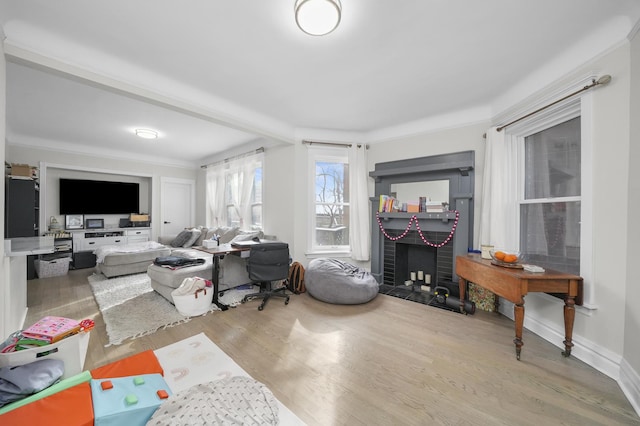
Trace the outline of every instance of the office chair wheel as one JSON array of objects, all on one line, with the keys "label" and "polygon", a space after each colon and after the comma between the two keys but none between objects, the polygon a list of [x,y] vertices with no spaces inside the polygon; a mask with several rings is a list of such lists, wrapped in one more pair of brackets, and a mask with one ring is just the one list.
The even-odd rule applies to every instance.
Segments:
[{"label": "office chair wheel", "polygon": [[285,302],[284,301],[285,305],[288,305],[289,301],[289,297],[286,297]]},{"label": "office chair wheel", "polygon": [[264,307],[264,303],[262,303],[258,308],[259,311],[262,311]]}]

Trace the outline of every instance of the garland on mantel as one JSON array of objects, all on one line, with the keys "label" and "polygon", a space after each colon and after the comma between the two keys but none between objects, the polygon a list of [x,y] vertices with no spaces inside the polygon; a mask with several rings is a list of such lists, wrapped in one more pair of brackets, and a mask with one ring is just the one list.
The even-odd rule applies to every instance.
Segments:
[{"label": "garland on mantel", "polygon": [[416,215],[412,215],[406,228],[404,232],[398,236],[394,237],[388,234],[384,228],[378,212],[376,212],[376,217],[379,227],[381,231],[387,239],[394,241],[404,238],[408,233],[410,229],[413,222],[415,221],[417,230],[420,237],[425,244],[432,247],[436,248],[440,248],[447,244],[452,239],[458,224],[459,218],[459,211],[454,210],[455,215],[455,219],[451,230],[448,236],[442,243],[438,244],[432,243],[427,240],[422,233],[417,216]]}]

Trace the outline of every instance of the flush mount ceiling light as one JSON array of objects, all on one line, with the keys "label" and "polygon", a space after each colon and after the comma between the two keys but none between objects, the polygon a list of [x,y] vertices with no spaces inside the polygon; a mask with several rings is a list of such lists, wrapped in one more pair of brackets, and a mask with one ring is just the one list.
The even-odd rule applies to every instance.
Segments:
[{"label": "flush mount ceiling light", "polygon": [[158,132],[153,130],[147,129],[135,129],[135,134],[139,137],[147,139],[156,139],[158,136]]},{"label": "flush mount ceiling light", "polygon": [[341,17],[341,5],[340,0],[296,0],[294,8],[296,23],[302,31],[310,35],[318,36],[325,35],[333,31],[339,24]]}]

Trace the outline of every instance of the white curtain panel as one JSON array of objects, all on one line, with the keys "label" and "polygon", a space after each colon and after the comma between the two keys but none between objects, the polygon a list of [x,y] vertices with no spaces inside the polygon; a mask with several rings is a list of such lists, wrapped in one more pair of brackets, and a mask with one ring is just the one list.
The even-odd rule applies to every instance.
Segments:
[{"label": "white curtain panel", "polygon": [[349,165],[350,193],[350,212],[349,235],[351,250],[351,256],[354,260],[363,261],[367,261],[370,259],[371,243],[370,211],[368,189],[367,150],[366,145],[362,144],[353,144],[349,150]]},{"label": "white curtain panel", "polygon": [[242,159],[242,165],[239,173],[241,178],[239,212],[241,220],[242,229],[248,230],[251,229],[253,223],[252,218],[252,194],[256,169],[262,165],[263,153],[254,153]]},{"label": "white curtain panel", "polygon": [[225,179],[228,180],[230,201],[234,205],[235,211],[240,221],[240,228],[244,230],[249,230],[252,224],[251,197],[256,169],[261,166],[263,155],[262,153],[252,153],[239,156],[220,165],[222,168],[222,183],[220,191],[222,198],[220,202],[221,209],[225,211],[225,226],[226,224],[226,213],[224,196],[225,184]]},{"label": "white curtain panel", "polygon": [[486,139],[484,172],[483,177],[480,222],[480,245],[487,244],[506,249],[517,249],[518,239],[518,216],[517,199],[518,195],[517,154],[517,139],[503,131],[498,132],[494,126],[488,130]]},{"label": "white curtain panel", "polygon": [[207,167],[206,178],[207,203],[209,208],[208,227],[214,228],[226,225],[226,212],[224,200],[224,164]]}]

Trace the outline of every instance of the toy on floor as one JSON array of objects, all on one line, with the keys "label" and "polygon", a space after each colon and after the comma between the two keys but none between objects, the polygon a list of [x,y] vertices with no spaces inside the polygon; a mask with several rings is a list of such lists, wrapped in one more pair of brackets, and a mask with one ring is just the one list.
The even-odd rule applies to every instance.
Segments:
[{"label": "toy on floor", "polygon": [[95,426],[104,425],[145,425],[162,402],[172,394],[161,374],[150,374],[104,379],[91,379],[91,387],[95,422]]}]

